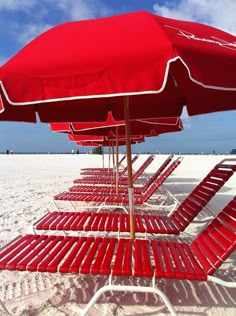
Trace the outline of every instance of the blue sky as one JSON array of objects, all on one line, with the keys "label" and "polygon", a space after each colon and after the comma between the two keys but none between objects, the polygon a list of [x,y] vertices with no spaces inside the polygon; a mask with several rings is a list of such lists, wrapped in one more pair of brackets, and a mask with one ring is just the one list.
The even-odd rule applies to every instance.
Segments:
[{"label": "blue sky", "polygon": [[[140,10],[144,10],[164,16],[208,24],[222,29],[236,35],[236,0],[170,0],[166,1],[134,0],[105,1],[99,0],[0,0],[0,65],[4,63],[32,39],[46,30],[58,24],[69,21],[95,18]],[[147,140],[144,144],[132,146],[134,151],[143,152],[154,152],[158,151],[162,152],[201,153],[210,153],[214,150],[218,153],[227,153],[232,148],[236,148],[236,111],[231,111],[198,116],[189,118],[184,112],[183,117],[184,131],[176,133],[168,134]],[[73,143],[69,143],[66,136],[62,134],[51,133],[47,124],[37,123],[38,124],[0,122],[0,152],[4,152],[8,149],[18,152],[65,152],[78,149]],[[81,152],[87,152],[89,148],[80,148]]]}]

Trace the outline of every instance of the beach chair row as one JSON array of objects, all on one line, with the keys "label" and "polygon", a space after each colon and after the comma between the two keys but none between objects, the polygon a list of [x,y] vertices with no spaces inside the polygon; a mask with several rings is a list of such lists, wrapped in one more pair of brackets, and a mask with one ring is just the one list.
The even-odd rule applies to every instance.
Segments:
[{"label": "beach chair row", "polygon": [[0,251],[0,269],[38,272],[76,274],[107,275],[110,279],[110,284],[99,290],[91,300],[80,315],[86,315],[101,294],[106,291],[138,291],[151,292],[161,296],[172,315],[176,315],[174,308],[165,294],[154,286],[150,287],[130,286],[111,285],[112,276],[148,278],[156,279],[166,278],[171,279],[183,279],[201,281],[210,281],[235,288],[236,282],[227,282],[213,276],[212,275],[236,248],[236,197],[234,197],[205,229],[189,244],[181,241],[173,241],[138,239],[134,240],[121,238],[60,236],[29,234],[20,237],[13,241]]},{"label": "beach chair row", "polygon": [[[113,171],[112,173],[108,174],[107,173],[101,174],[96,174],[92,176],[86,176],[81,179],[76,179],[75,178],[74,183],[79,184],[112,184],[116,183],[115,174]],[[134,172],[133,177],[133,182],[135,182],[141,175],[154,159],[153,155],[149,155],[148,157],[138,169]],[[125,169],[120,173],[119,174],[119,184],[126,185],[128,184],[128,177],[124,175],[126,171],[124,171]],[[134,162],[136,159],[137,161],[138,155],[137,154],[132,160],[132,166]]]},{"label": "beach chair row", "polygon": [[[36,272],[102,275],[108,275],[109,284],[99,289],[80,315],[86,315],[101,294],[107,291],[138,291],[151,292],[161,297],[172,315],[176,315],[174,308],[166,295],[155,286],[155,280],[163,278],[172,279],[181,279],[216,282],[225,286],[235,287],[236,282],[226,282],[212,275],[235,250],[236,244],[236,197],[234,197],[202,231],[192,242],[188,243],[177,240],[165,240],[156,238],[146,239],[140,237],[133,240],[122,237],[74,236],[39,234],[28,234],[17,238],[0,250],[0,270],[14,270]],[[232,176],[236,169],[235,159],[227,159],[218,163],[184,200],[173,211],[166,215],[144,213],[135,215],[135,228],[138,233],[144,233],[174,235],[178,235],[188,227],[214,196]],[[57,211],[48,214],[38,221],[34,227],[36,231],[57,231],[130,232],[129,214],[106,212],[63,212]],[[152,278],[152,287],[143,287],[132,285],[112,285],[113,276],[124,276],[140,278]],[[182,161],[180,157],[168,166],[172,156],[159,168],[163,168],[158,176],[161,185]]]},{"label": "beach chair row", "polygon": [[[75,186],[68,190],[70,191],[63,192],[53,197],[55,201],[83,201],[88,202],[126,204],[126,206],[129,202],[129,196],[127,191],[118,192],[114,192],[115,188],[105,186],[104,188],[99,186],[96,187],[94,183],[94,186]],[[177,167],[181,162],[183,158],[179,156],[173,163],[160,174],[160,167],[151,178],[151,182],[146,181],[151,184],[147,187],[144,185],[146,191],[142,191],[142,194],[138,194],[135,191],[134,198],[134,205],[141,205],[148,201],[163,183]],[[161,167],[162,168],[164,164]]]},{"label": "beach chair row", "polygon": [[[209,202],[231,177],[234,173],[236,169],[236,165],[231,162],[223,161],[215,166],[182,202],[171,212],[167,215],[159,215],[146,213],[140,214],[135,214],[135,231],[139,233],[170,234],[178,234],[186,229],[193,221]],[[129,232],[130,228],[129,221],[129,215],[124,213],[102,212],[52,212],[47,215],[35,225],[35,230],[62,230],[67,231],[71,230],[86,231],[126,232]],[[70,194],[66,193],[67,197],[65,200],[70,199]],[[74,200],[74,195],[71,193],[71,199]],[[92,193],[90,197],[94,197]],[[164,180],[165,176],[161,179]],[[80,196],[79,193],[76,197]]]}]

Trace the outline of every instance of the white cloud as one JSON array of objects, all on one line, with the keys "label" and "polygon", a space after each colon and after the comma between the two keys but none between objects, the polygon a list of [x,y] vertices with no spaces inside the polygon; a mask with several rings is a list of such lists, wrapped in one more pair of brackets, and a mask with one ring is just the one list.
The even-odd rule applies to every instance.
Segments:
[{"label": "white cloud", "polygon": [[34,19],[37,19],[38,14],[41,14],[41,11],[46,10],[47,13],[53,10],[58,9],[68,16],[72,20],[80,20],[89,19],[101,16],[111,15],[113,11],[110,6],[104,5],[103,1],[95,0],[0,0],[0,10],[12,11],[19,12],[29,13],[31,14],[37,12]]},{"label": "white cloud", "polygon": [[14,11],[24,11],[30,9],[35,6],[35,5],[37,2],[37,0],[0,0],[0,9]]},{"label": "white cloud", "polygon": [[17,13],[17,20],[8,20],[8,28],[11,33],[17,40],[20,44],[25,45],[34,38],[55,25],[50,24],[50,13],[55,12],[59,17],[61,16],[62,20],[80,20],[89,19],[111,14],[112,10],[98,0],[69,0],[65,1],[57,0],[0,0],[0,9],[3,13],[5,11]]},{"label": "white cloud", "polygon": [[[26,44],[36,37],[37,36],[49,29],[53,27],[53,25],[47,24],[29,24],[27,25],[21,25],[17,26],[18,31],[17,31],[18,33],[17,37],[19,42],[24,45],[25,44]],[[20,33],[19,31],[20,28]]]},{"label": "white cloud", "polygon": [[68,0],[66,1],[58,1],[57,6],[67,14],[68,14],[71,20],[82,20],[95,18],[101,16],[110,15],[112,12],[112,10],[101,2],[97,0],[78,0],[76,1],[72,0]]},{"label": "white cloud", "polygon": [[193,21],[208,24],[212,26],[216,27],[233,34],[236,34],[236,0],[181,0],[179,1],[173,1],[175,2],[166,1],[164,5],[154,4],[153,8],[155,13],[164,16],[177,19]]}]

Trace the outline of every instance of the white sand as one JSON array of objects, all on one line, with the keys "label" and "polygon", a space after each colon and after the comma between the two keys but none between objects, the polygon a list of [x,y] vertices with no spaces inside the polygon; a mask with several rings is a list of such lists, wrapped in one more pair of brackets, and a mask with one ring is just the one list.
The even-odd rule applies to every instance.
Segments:
[{"label": "white sand", "polygon": [[[102,167],[102,156],[88,155],[0,155],[0,247],[19,235],[26,233],[32,233],[32,224],[49,211],[56,210],[52,201],[54,195],[66,190],[71,186],[74,179],[80,176],[80,168],[89,167]],[[78,315],[81,310],[99,287],[106,282],[107,278],[103,277],[98,277],[41,273],[16,272],[12,271],[0,271],[0,298],[12,313],[35,316],[40,315],[45,316]],[[160,280],[157,284],[169,297],[179,315],[236,315],[235,305],[236,301],[236,290],[227,288],[211,283],[169,280]],[[90,312],[89,315],[145,315],[152,316],[157,314],[162,315],[168,315],[167,310],[160,299],[150,294],[115,293],[103,296]],[[165,187],[181,201],[209,171],[215,164],[223,159],[233,157],[216,155],[214,156],[185,156],[182,163],[165,183]],[[236,194],[236,173],[209,204],[210,209],[216,213]],[[166,159],[167,155],[157,155],[154,162],[148,167],[148,172],[152,172]],[[200,230],[199,220],[196,224],[190,225],[188,232],[195,234]],[[142,154],[135,166],[135,170],[147,156]],[[227,268],[231,263],[235,264],[235,252],[227,262]],[[235,278],[235,268],[229,276],[224,276],[225,279]],[[149,280],[137,280],[142,284],[148,284]],[[0,306],[0,316],[4,314]],[[127,282],[127,278],[120,281]],[[128,282],[135,282],[135,280],[128,280]],[[199,218],[203,221],[203,215]]]}]

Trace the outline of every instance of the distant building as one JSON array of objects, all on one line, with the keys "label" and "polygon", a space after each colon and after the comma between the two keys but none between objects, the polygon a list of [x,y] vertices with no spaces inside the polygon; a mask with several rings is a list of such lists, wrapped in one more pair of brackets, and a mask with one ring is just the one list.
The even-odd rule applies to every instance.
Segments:
[{"label": "distant building", "polygon": [[232,149],[230,152],[230,154],[236,154],[236,149]]}]

